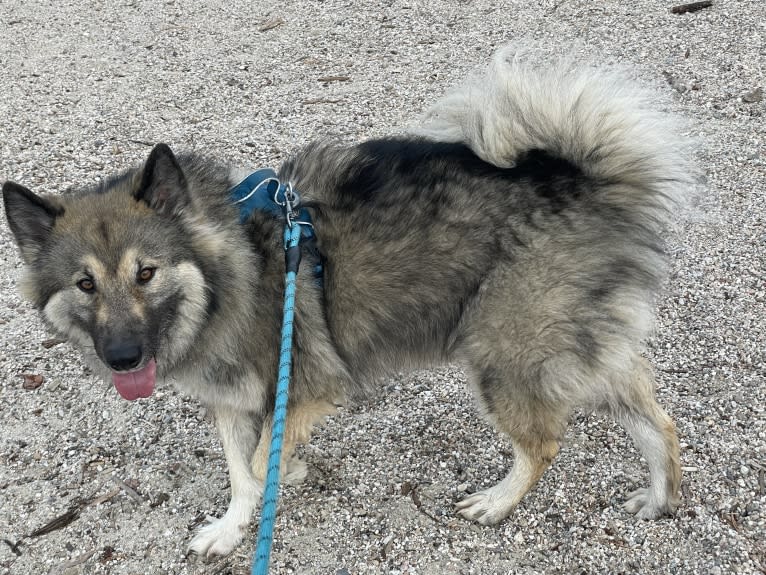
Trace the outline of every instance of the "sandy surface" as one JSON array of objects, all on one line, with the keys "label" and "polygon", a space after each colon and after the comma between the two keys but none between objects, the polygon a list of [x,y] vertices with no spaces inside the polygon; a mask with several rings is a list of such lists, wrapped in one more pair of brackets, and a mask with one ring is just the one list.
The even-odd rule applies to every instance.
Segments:
[{"label": "sandy surface", "polygon": [[[689,134],[700,139],[699,160],[708,181],[696,207],[682,219],[671,247],[674,264],[648,354],[657,368],[659,399],[677,421],[682,443],[683,500],[676,518],[641,522],[619,508],[627,493],[647,481],[647,469],[623,431],[608,419],[576,413],[559,458],[510,519],[493,529],[459,520],[452,506],[464,493],[488,486],[504,475],[512,459],[508,444],[479,419],[457,368],[403,375],[386,382],[380,401],[352,407],[331,420],[302,451],[311,469],[305,486],[283,490],[273,560],[273,573],[359,574],[652,573],[765,573],[766,561],[766,101],[757,88],[766,89],[766,7],[762,0],[716,1],[713,7],[689,15],[671,15],[668,2],[641,0],[358,2],[347,0],[276,2],[126,1],[122,2],[0,2],[0,180],[13,179],[39,191],[57,191],[94,181],[143,159],[154,142],[208,152],[242,165],[275,165],[308,140],[329,136],[352,141],[396,131],[412,122],[428,105],[509,39],[562,49],[626,68],[637,81],[658,91],[658,105],[690,119]],[[193,531],[208,515],[219,516],[227,505],[228,480],[220,444],[203,407],[166,387],[149,400],[129,404],[87,372],[69,345],[42,345],[49,338],[33,310],[16,295],[20,260],[3,220],[0,235],[0,574],[91,573],[136,574],[247,573],[258,519],[254,518],[246,541],[231,556],[208,563],[184,554]],[[80,515],[61,528],[33,537],[28,535],[74,508]],[[41,375],[44,381],[34,390],[24,389],[22,374]]]}]

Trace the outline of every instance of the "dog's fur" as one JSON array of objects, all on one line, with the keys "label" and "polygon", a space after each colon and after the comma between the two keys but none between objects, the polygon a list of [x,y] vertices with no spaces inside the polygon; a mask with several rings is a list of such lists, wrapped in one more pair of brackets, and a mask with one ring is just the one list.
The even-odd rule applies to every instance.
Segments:
[{"label": "dog's fur", "polygon": [[[306,472],[292,455],[294,443],[307,441],[313,425],[347,398],[364,394],[382,373],[458,360],[466,366],[480,406],[497,428],[509,436],[515,451],[514,467],[503,481],[458,503],[460,515],[490,525],[505,518],[555,458],[572,409],[580,405],[607,410],[629,431],[649,466],[650,484],[630,495],[625,508],[643,518],[654,518],[675,510],[680,482],[679,449],[673,423],[655,400],[651,370],[639,352],[652,324],[652,306],[667,270],[662,239],[673,206],[691,181],[685,151],[660,117],[618,79],[563,64],[536,70],[506,52],[499,52],[489,69],[438,103],[415,133],[347,147],[319,142],[299,152],[280,169],[280,180],[292,182],[312,211],[325,271],[323,286],[313,279],[311,261],[301,266],[295,321],[295,356],[283,474],[298,482]],[[52,329],[70,339],[91,362],[116,378],[143,373],[141,392],[151,392],[155,364],[157,380],[171,380],[212,407],[231,475],[232,500],[225,516],[200,530],[189,547],[200,554],[227,553],[237,544],[261,494],[277,365],[284,268],[281,222],[257,212],[243,225],[226,195],[240,172],[192,154],[175,157],[167,146],[158,145],[144,165],[72,196],[39,196],[11,181],[2,186],[8,220],[27,266],[21,288]]]}]

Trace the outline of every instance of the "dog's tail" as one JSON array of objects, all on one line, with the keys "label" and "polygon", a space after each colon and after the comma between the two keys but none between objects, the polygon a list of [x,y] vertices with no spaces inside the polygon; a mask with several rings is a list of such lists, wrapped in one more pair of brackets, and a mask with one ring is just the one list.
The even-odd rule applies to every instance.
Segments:
[{"label": "dog's tail", "polygon": [[604,184],[619,184],[599,186],[603,193],[614,194],[609,200],[619,207],[651,210],[653,216],[665,224],[667,208],[683,199],[695,179],[689,143],[678,135],[681,126],[665,115],[651,111],[647,96],[636,90],[620,76],[587,68],[577,68],[567,61],[534,67],[510,47],[499,51],[485,72],[473,77],[464,85],[442,99],[427,114],[416,133],[440,141],[465,143],[482,159],[499,167],[513,167],[529,151],[542,150],[573,163],[587,175]]}]

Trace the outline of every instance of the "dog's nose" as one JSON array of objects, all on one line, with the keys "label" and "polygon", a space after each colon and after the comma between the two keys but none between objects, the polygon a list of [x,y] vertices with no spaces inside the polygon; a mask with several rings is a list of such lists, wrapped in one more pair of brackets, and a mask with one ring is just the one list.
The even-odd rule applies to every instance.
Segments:
[{"label": "dog's nose", "polygon": [[104,357],[109,366],[115,371],[128,371],[137,367],[141,362],[143,355],[141,346],[128,343],[116,343],[108,346],[104,349]]}]

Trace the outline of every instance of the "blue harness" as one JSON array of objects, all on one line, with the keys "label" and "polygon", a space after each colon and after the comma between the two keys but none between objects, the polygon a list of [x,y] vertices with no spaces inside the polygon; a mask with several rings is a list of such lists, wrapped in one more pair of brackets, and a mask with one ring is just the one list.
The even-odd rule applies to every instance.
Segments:
[{"label": "blue harness", "polygon": [[256,549],[253,556],[251,575],[267,575],[279,489],[281,455],[287,409],[290,376],[292,361],[292,344],[294,309],[297,273],[301,257],[301,245],[315,252],[318,260],[313,273],[318,282],[322,281],[322,261],[316,245],[316,237],[308,210],[300,205],[300,198],[290,184],[282,184],[272,169],[262,169],[253,173],[229,191],[231,201],[240,207],[240,223],[245,223],[256,210],[270,214],[285,222],[284,237],[286,264],[285,293],[278,377],[267,473]]},{"label": "blue harness", "polygon": [[[299,206],[300,198],[290,184],[282,184],[279,180],[275,171],[269,168],[264,168],[254,172],[229,190],[229,200],[239,207],[240,223],[245,223],[255,211],[269,214],[278,219],[292,223],[300,223],[300,246],[315,258],[316,262],[313,272],[317,284],[321,285],[323,278],[323,259],[318,249],[316,236],[311,215],[307,208]],[[286,211],[289,202],[291,209]]]}]

